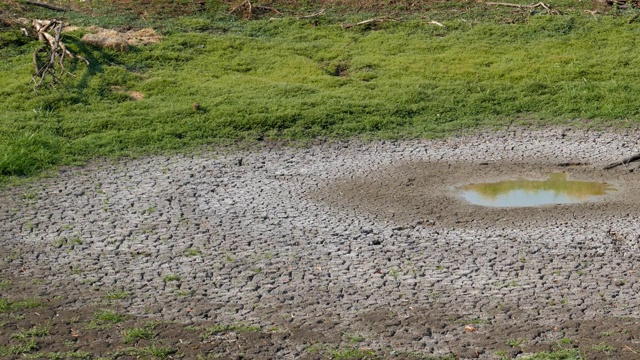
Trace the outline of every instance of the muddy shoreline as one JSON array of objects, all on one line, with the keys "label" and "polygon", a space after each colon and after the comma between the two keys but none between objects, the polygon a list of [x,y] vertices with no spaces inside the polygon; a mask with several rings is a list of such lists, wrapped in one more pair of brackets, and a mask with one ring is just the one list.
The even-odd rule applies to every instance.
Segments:
[{"label": "muddy shoreline", "polygon": [[[256,350],[254,358],[322,358],[326,355],[306,351],[313,344],[349,345],[344,333],[362,336],[357,346],[388,354],[418,354],[489,358],[556,349],[560,342],[586,350],[591,358],[609,357],[606,351],[591,350],[603,342],[618,350],[615,358],[634,358],[635,353],[624,349],[640,349],[640,282],[637,278],[640,230],[636,213],[640,206],[640,176],[633,165],[604,172],[603,165],[638,152],[638,132],[625,134],[564,129],[518,130],[421,141],[338,142],[297,149],[278,147],[251,151],[151,157],[67,170],[53,178],[0,193],[0,243],[4,251],[1,271],[17,282],[36,279],[40,297],[65,293],[67,310],[103,305],[104,293],[119,290],[133,294],[118,305],[132,315],[186,324],[211,323],[238,324],[276,329],[287,337],[271,337],[271,345]],[[561,170],[571,178],[613,183],[619,190],[601,200],[578,205],[554,205],[531,209],[490,209],[467,204],[451,190],[461,184],[520,176],[538,178]],[[569,167],[557,165],[566,162],[588,163]]]}]

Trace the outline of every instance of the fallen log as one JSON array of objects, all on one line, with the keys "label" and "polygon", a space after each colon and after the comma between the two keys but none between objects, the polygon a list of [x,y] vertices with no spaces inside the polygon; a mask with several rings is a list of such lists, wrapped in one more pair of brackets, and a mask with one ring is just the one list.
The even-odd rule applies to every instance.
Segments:
[{"label": "fallen log", "polygon": [[603,168],[605,170],[609,170],[622,165],[627,165],[630,163],[640,160],[640,153],[634,155],[617,162],[612,163],[608,165]]}]

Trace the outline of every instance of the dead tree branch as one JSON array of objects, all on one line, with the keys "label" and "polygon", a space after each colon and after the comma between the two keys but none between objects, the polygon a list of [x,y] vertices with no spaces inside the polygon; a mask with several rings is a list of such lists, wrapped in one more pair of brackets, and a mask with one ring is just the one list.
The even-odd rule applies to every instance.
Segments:
[{"label": "dead tree branch", "polygon": [[[83,57],[72,53],[67,49],[61,38],[63,23],[57,20],[36,20],[31,23],[36,32],[38,40],[46,44],[35,50],[33,54],[34,74],[32,78],[35,91],[43,83],[48,75],[51,79],[50,84],[52,86],[61,83],[61,78],[65,73],[72,75],[65,70],[64,64],[65,56],[82,60],[89,66],[89,61]],[[40,60],[39,54],[47,51],[47,47],[49,50],[46,55]]]},{"label": "dead tree branch", "polygon": [[49,4],[26,0],[25,3],[29,5],[37,6],[60,12],[64,12],[68,11],[67,9],[55,6]]},{"label": "dead tree branch", "polygon": [[604,167],[603,169],[606,170],[612,169],[619,166],[623,165],[627,165],[630,163],[640,160],[640,153],[629,157],[617,162],[612,163]]}]

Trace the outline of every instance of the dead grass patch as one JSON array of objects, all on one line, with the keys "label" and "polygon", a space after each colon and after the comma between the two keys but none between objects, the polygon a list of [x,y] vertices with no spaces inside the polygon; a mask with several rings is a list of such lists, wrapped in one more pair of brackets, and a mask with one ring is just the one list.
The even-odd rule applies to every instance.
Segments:
[{"label": "dead grass patch", "polygon": [[84,35],[81,41],[94,46],[113,49],[119,51],[127,51],[130,46],[143,46],[159,42],[163,37],[154,30],[155,29],[148,28],[137,30],[132,30],[124,32],[92,26],[87,29],[90,33]]}]

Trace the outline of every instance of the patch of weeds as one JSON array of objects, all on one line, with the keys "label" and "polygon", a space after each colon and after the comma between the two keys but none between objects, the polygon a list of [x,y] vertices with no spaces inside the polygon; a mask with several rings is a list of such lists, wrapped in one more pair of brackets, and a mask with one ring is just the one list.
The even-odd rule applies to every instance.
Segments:
[{"label": "patch of weeds", "polygon": [[524,356],[521,358],[528,360],[580,360],[587,359],[576,349],[563,349],[558,351],[548,352],[542,352]]},{"label": "patch of weeds", "polygon": [[271,260],[273,258],[273,254],[269,252],[268,252],[264,254],[264,258],[268,260]]},{"label": "patch of weeds", "polygon": [[566,337],[558,340],[557,343],[563,345],[568,345],[572,343],[572,340],[570,338],[566,338]]},{"label": "patch of weeds", "polygon": [[151,206],[149,207],[144,211],[148,214],[151,214],[157,211],[157,207],[153,206]]},{"label": "patch of weeds", "polygon": [[89,360],[94,358],[93,354],[89,352],[79,351],[70,351],[66,352],[60,352],[40,353],[36,353],[28,355],[22,355],[26,359],[41,359],[45,358],[49,360],[56,360],[79,359],[84,359]]},{"label": "patch of weeds", "polygon": [[124,330],[124,344],[128,344],[135,341],[143,339],[149,340],[155,338],[157,335],[154,329],[156,325],[153,324],[142,327],[136,327],[129,329]]},{"label": "patch of weeds", "polygon": [[64,246],[70,246],[79,245],[83,244],[83,242],[79,237],[75,236],[74,237],[68,238],[64,237],[54,240],[53,244],[56,248],[60,248]]},{"label": "patch of weeds", "polygon": [[177,352],[177,349],[166,347],[158,347],[154,345],[144,347],[131,347],[122,349],[113,354],[111,358],[117,358],[125,356],[136,357],[144,357],[151,356],[164,359]]},{"label": "patch of weeds", "polygon": [[364,337],[360,335],[347,332],[344,332],[343,335],[349,342],[354,343],[358,343],[364,341]]},{"label": "patch of weeds", "polygon": [[206,330],[199,335],[203,340],[211,337],[220,333],[229,332],[258,332],[262,329],[258,326],[234,325],[217,324],[205,329]]},{"label": "patch of weeds", "polygon": [[0,282],[0,289],[6,289],[10,287],[12,283],[10,280],[3,280],[1,281]]},{"label": "patch of weeds", "polygon": [[255,268],[254,267],[253,272],[257,274],[262,272],[262,269],[260,268]]},{"label": "patch of weeds", "polygon": [[22,300],[14,302],[9,301],[9,300],[4,298],[0,298],[0,313],[11,311],[17,311],[39,307],[43,305],[42,301],[36,298],[29,298]]},{"label": "patch of weeds", "polygon": [[83,327],[87,330],[105,330],[110,328],[112,324],[107,323],[103,323],[95,320],[92,320]]},{"label": "patch of weeds", "polygon": [[491,320],[487,319],[477,318],[473,318],[465,321],[462,321],[467,324],[476,325],[487,324],[491,324]]},{"label": "patch of weeds", "polygon": [[323,344],[321,343],[317,343],[319,344],[313,344],[307,347],[306,350],[307,352],[312,353],[316,353],[320,352],[324,350],[326,346]]},{"label": "patch of weeds", "polygon": [[511,347],[520,347],[524,345],[527,341],[528,340],[524,339],[519,338],[517,339],[509,339],[504,343],[507,345]]},{"label": "patch of weeds", "polygon": [[131,293],[123,290],[112,290],[114,291],[110,291],[105,295],[105,299],[110,300],[119,300],[127,298],[131,296]]},{"label": "patch of weeds", "polygon": [[29,201],[30,200],[35,200],[39,198],[38,192],[34,191],[30,191],[28,192],[24,192],[22,195],[23,200]]},{"label": "patch of weeds", "polygon": [[609,354],[617,351],[618,350],[616,347],[609,345],[608,345],[603,342],[602,342],[597,345],[593,345],[591,348],[591,350],[602,352]]},{"label": "patch of weeds", "polygon": [[397,280],[399,275],[399,273],[398,269],[394,268],[390,270],[389,273],[393,278]]},{"label": "patch of weeds", "polygon": [[180,277],[176,274],[170,274],[165,276],[164,276],[163,280],[165,283],[168,282],[176,281],[180,281]]},{"label": "patch of weeds", "polygon": [[186,249],[184,253],[185,256],[198,256],[202,255],[202,253],[200,249],[196,247],[191,247],[187,249]]},{"label": "patch of weeds", "polygon": [[18,345],[0,346],[0,357],[11,355],[16,355],[27,354],[37,350],[38,346],[35,340],[32,339],[28,341]]},{"label": "patch of weeds", "polygon": [[103,309],[101,309],[95,313],[95,316],[96,320],[107,323],[117,324],[126,320],[126,316],[109,310]]},{"label": "patch of weeds", "polygon": [[441,271],[443,271],[445,269],[444,266],[440,265],[439,264],[436,268],[436,270]]},{"label": "patch of weeds", "polygon": [[36,325],[31,328],[27,330],[22,330],[11,335],[11,338],[15,339],[24,340],[39,337],[43,337],[49,334],[49,327],[47,326]]},{"label": "patch of weeds", "polygon": [[176,289],[174,292],[176,296],[182,297],[191,296],[193,292],[190,290],[182,290]]},{"label": "patch of weeds", "polygon": [[369,359],[378,359],[378,357],[373,350],[356,348],[350,348],[346,349],[340,349],[332,350],[328,353],[332,359],[362,359],[360,360]]}]

